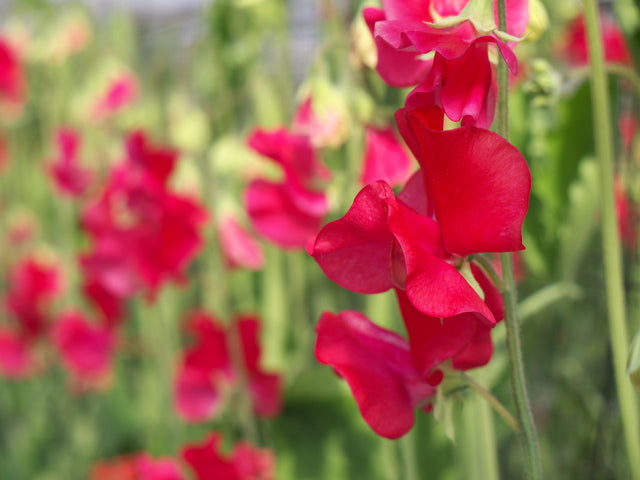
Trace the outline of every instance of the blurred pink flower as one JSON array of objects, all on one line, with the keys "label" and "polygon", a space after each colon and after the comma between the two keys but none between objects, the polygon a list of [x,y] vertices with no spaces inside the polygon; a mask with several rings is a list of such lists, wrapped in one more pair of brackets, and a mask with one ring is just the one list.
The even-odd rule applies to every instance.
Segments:
[{"label": "blurred pink flower", "polygon": [[106,460],[101,460],[94,463],[88,480],[185,480],[178,463],[175,459],[169,457],[153,458],[146,453],[126,455]]},{"label": "blurred pink flower", "polygon": [[93,178],[93,173],[79,164],[78,153],[80,138],[76,131],[69,129],[60,129],[57,133],[57,141],[58,155],[49,165],[48,170],[58,189],[61,193],[74,197],[82,196],[86,191],[90,185]]},{"label": "blurred pink flower", "polygon": [[26,257],[18,262],[10,272],[8,280],[9,288],[6,299],[6,308],[16,322],[20,332],[25,337],[31,339],[38,337],[42,334],[50,317],[50,309],[52,301],[60,292],[62,288],[61,276],[56,264],[33,257]]},{"label": "blurred pink flower", "polygon": [[5,103],[10,105],[15,108],[20,106],[24,102],[25,90],[25,83],[23,69],[17,54],[6,40],[0,37],[0,103]]},{"label": "blurred pink flower", "polygon": [[394,131],[392,127],[380,129],[368,125],[365,129],[365,148],[363,168],[361,173],[360,182],[364,186],[377,180],[384,180],[391,186],[397,186],[402,184],[407,181],[410,173],[411,160],[409,156]]},{"label": "blurred pink flower", "polygon": [[259,364],[261,352],[258,341],[259,335],[259,320],[254,316],[238,316],[226,330],[213,317],[203,312],[193,312],[188,319],[186,325],[191,334],[195,337],[195,342],[184,351],[179,367],[175,383],[175,406],[179,415],[189,422],[199,422],[216,416],[222,404],[224,388],[228,388],[241,378],[234,370],[230,351],[232,347],[229,328],[237,329],[239,334],[246,377],[254,411],[257,415],[268,417],[276,415],[280,410],[280,400],[281,380],[279,375],[263,372]]},{"label": "blurred pink flower", "polygon": [[107,117],[114,115],[133,103],[137,99],[138,93],[138,82],[136,77],[131,73],[122,73],[110,81],[105,90],[92,106],[92,114],[96,120],[101,120]]},{"label": "blurred pink flower", "polygon": [[247,142],[252,149],[274,162],[283,170],[284,180],[278,183],[261,179],[255,180],[249,184],[245,192],[245,203],[248,214],[256,231],[267,239],[283,248],[302,248],[310,237],[316,234],[328,209],[326,195],[319,189],[321,182],[329,179],[330,172],[317,157],[308,137],[291,133],[283,129],[273,131],[255,130]]},{"label": "blurred pink flower", "polygon": [[262,268],[265,260],[261,246],[238,222],[234,217],[229,216],[225,216],[218,222],[218,232],[220,245],[227,268],[231,269],[238,268],[244,268],[250,270],[258,270]]},{"label": "blurred pink flower", "polygon": [[31,352],[31,343],[16,331],[3,328],[0,332],[0,374],[6,378],[19,379],[29,376],[34,370],[35,366],[35,362]]},{"label": "blurred pink flower", "polygon": [[235,445],[234,449],[227,456],[220,451],[222,436],[217,433],[212,433],[201,445],[186,445],[182,451],[182,457],[191,468],[197,480],[273,480],[275,476],[275,460],[271,451],[258,448],[246,442],[241,442]]},{"label": "blurred pink flower", "polygon": [[63,364],[70,373],[74,381],[83,385],[91,385],[98,384],[107,379],[111,371],[111,362],[116,340],[114,332],[103,326],[91,323],[81,314],[77,312],[67,312],[60,315],[53,326],[51,335],[52,341],[59,353]]},{"label": "blurred pink flower", "polygon": [[[603,44],[605,61],[612,62],[623,63],[629,65],[634,65],[625,36],[615,19],[611,14],[601,9],[600,14],[601,31]],[[566,36],[564,49],[561,50],[571,64],[578,66],[588,64],[589,60],[584,15],[579,15],[569,24]]]}]

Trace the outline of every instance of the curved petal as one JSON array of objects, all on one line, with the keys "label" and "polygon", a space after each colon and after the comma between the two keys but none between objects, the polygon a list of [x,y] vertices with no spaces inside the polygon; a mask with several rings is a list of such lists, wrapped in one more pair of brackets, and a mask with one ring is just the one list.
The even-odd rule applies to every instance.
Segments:
[{"label": "curved petal", "polygon": [[435,388],[421,380],[412,362],[407,342],[397,334],[377,326],[359,312],[345,311],[335,315],[326,311],[322,316],[316,328],[318,335],[315,348],[315,355],[319,362],[332,366],[348,383],[364,419],[375,432],[387,438],[398,438],[410,430],[414,422],[414,409],[435,394]]},{"label": "curved petal", "polygon": [[493,344],[491,338],[491,328],[483,324],[479,324],[475,334],[468,345],[461,351],[452,358],[452,365],[454,369],[461,370],[468,370],[486,365],[490,361],[493,351]]},{"label": "curved petal", "polygon": [[255,180],[247,188],[245,192],[245,203],[248,214],[256,231],[269,240],[284,248],[297,248],[304,247],[308,239],[316,235],[322,224],[322,217],[310,214],[299,209],[288,194],[286,186],[273,183],[263,180]]},{"label": "curved petal", "polygon": [[531,178],[527,163],[517,149],[497,134],[486,130],[473,127],[464,127],[453,130],[438,132],[426,128],[419,119],[409,114],[409,122],[415,139],[420,146],[419,162],[423,168],[425,180],[442,233],[443,241],[447,251],[462,256],[482,252],[504,252],[522,250],[522,224],[528,209]]},{"label": "curved petal", "polygon": [[457,356],[467,348],[474,338],[480,327],[489,328],[481,324],[475,315],[463,314],[446,318],[439,318],[426,315],[418,310],[413,306],[405,292],[395,289],[404,322],[409,336],[412,358],[420,373],[425,376],[440,364]]},{"label": "curved petal", "polygon": [[215,416],[219,409],[221,404],[220,396],[214,385],[213,374],[205,371],[191,368],[184,368],[178,373],[174,387],[174,406],[178,414],[185,420],[191,422],[199,422],[207,420]]},{"label": "curved petal", "polygon": [[379,181],[363,188],[355,198],[353,204],[343,217],[326,225],[317,236],[309,252],[329,278],[344,288],[360,293],[377,293],[385,291],[392,287],[390,255],[393,237],[387,225],[388,201],[395,201],[393,190],[383,181]]}]

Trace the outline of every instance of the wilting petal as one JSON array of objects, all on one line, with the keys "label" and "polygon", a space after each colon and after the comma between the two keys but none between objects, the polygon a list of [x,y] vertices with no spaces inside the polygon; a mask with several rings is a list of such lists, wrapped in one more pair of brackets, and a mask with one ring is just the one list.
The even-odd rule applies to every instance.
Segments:
[{"label": "wilting petal", "polygon": [[393,128],[388,128],[380,129],[369,126],[365,128],[365,149],[363,167],[360,179],[361,184],[366,185],[374,182],[378,180],[385,180],[389,185],[394,186],[398,185],[406,181],[409,173],[410,163],[409,157],[397,138]]},{"label": "wilting petal", "polygon": [[315,355],[319,362],[332,366],[348,383],[364,419],[377,434],[390,438],[398,438],[410,430],[414,422],[414,409],[424,404],[435,392],[435,388],[422,380],[413,363],[407,342],[398,335],[375,325],[363,315],[354,311],[345,311],[335,315],[326,311],[322,316],[316,328],[318,335],[315,348]]},{"label": "wilting petal", "polygon": [[395,201],[394,193],[385,182],[380,181],[363,188],[355,198],[353,204],[344,217],[328,224],[321,230],[309,252],[330,279],[345,288],[360,293],[377,293],[385,291],[392,287],[391,262],[391,248],[393,237],[387,224],[388,210],[387,201]]},{"label": "wilting petal", "polygon": [[256,231],[269,240],[284,248],[297,248],[305,246],[308,239],[316,235],[322,225],[322,218],[324,214],[320,216],[299,209],[291,195],[290,189],[285,184],[277,184],[262,180],[255,180],[247,188],[245,192],[245,203],[248,214]]},{"label": "wilting petal", "polygon": [[531,178],[528,165],[518,150],[497,134],[486,130],[473,127],[464,127],[453,130],[438,132],[428,129],[416,118],[409,115],[409,121],[415,141],[421,146],[418,160],[424,171],[425,181],[442,233],[443,241],[447,251],[463,256],[481,252],[504,252],[522,250],[522,224],[528,209]]}]

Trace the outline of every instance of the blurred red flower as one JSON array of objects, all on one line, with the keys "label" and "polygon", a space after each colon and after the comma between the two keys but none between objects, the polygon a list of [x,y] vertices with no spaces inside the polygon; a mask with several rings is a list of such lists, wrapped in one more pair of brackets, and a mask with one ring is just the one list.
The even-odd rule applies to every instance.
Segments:
[{"label": "blurred red flower", "polygon": [[262,372],[260,365],[259,320],[252,316],[237,316],[227,330],[211,316],[203,312],[194,312],[188,317],[186,325],[196,341],[184,351],[178,370],[175,385],[175,407],[180,416],[189,422],[199,422],[216,416],[222,404],[223,390],[233,385],[241,377],[234,369],[231,354],[232,342],[230,329],[235,329],[239,337],[245,377],[255,413],[260,416],[270,417],[275,415],[280,411],[281,405],[280,400],[281,380],[279,375]]},{"label": "blurred red flower", "polygon": [[23,70],[18,57],[16,53],[6,40],[0,37],[0,103],[5,103],[15,107],[20,106],[24,100],[25,90],[25,83]]},{"label": "blurred red flower", "polygon": [[245,203],[248,214],[256,231],[267,239],[284,248],[303,248],[308,239],[317,233],[328,210],[326,195],[319,189],[320,183],[330,178],[330,171],[318,160],[308,136],[295,134],[282,129],[272,131],[256,130],[249,136],[248,144],[254,150],[277,164],[284,172],[284,180],[279,183],[257,178],[249,184],[245,192]]},{"label": "blurred red flower", "polygon": [[275,461],[273,455],[269,450],[257,448],[246,442],[241,442],[236,445],[229,455],[224,455],[220,450],[220,445],[223,437],[217,433],[212,433],[201,445],[189,445],[183,448],[182,457],[191,467],[197,480],[273,480],[275,476]]},{"label": "blurred red flower", "polygon": [[110,329],[104,326],[90,323],[80,312],[67,312],[60,315],[53,326],[51,334],[51,338],[61,357],[63,364],[71,374],[74,381],[79,385],[93,386],[99,384],[109,377],[111,370],[111,362],[116,342],[115,333]]},{"label": "blurred red flower", "polygon": [[384,180],[391,186],[396,186],[404,183],[408,178],[410,173],[411,161],[408,154],[400,142],[393,128],[389,127],[380,129],[372,126],[365,126],[365,147],[363,167],[360,178],[360,184],[366,185],[377,180]]},{"label": "blurred red flower", "polygon": [[136,77],[130,73],[123,73],[112,79],[108,84],[105,90],[101,95],[94,103],[92,109],[92,115],[97,120],[101,120],[119,112],[131,104],[137,99],[138,93],[138,82]]},{"label": "blurred red flower", "polygon": [[101,460],[94,463],[90,473],[89,480],[184,480],[184,477],[176,460],[171,458],[153,458],[145,453],[126,455],[107,460]]},{"label": "blurred red flower", "polygon": [[57,131],[57,143],[58,155],[50,164],[48,168],[49,173],[54,181],[56,186],[61,193],[74,197],[82,196],[86,191],[90,185],[93,178],[93,173],[88,169],[83,167],[79,164],[78,151],[80,140],[78,133],[73,130],[64,128]]},{"label": "blurred red flower", "polygon": [[230,269],[239,268],[244,268],[250,270],[258,270],[262,268],[265,260],[261,246],[239,223],[233,216],[223,216],[218,223],[218,232],[221,249],[226,266]]}]

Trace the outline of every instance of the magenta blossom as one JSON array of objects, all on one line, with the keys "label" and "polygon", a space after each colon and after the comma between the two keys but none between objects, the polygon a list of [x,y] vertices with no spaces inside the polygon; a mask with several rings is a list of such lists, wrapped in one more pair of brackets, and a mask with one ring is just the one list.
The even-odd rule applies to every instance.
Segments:
[{"label": "magenta blossom", "polygon": [[182,449],[182,457],[191,468],[195,475],[196,480],[275,480],[275,460],[273,454],[268,450],[258,448],[246,442],[241,442],[235,445],[234,449],[227,455],[221,452],[222,435],[213,432],[201,445],[188,445]]},{"label": "magenta blossom", "polygon": [[345,288],[362,293],[377,293],[396,287],[404,290],[413,306],[426,315],[438,318],[451,317],[472,312],[490,326],[497,321],[484,301],[457,268],[464,267],[464,257],[474,253],[522,250],[521,228],[528,206],[530,176],[527,164],[518,151],[501,137],[489,131],[468,127],[438,133],[425,127],[420,119],[410,115],[406,134],[415,135],[413,142],[423,175],[415,175],[398,198],[385,182],[379,181],[363,188],[344,217],[328,224],[319,233],[309,251],[329,278]]},{"label": "magenta blossom", "polygon": [[284,248],[299,248],[304,246],[308,239],[317,233],[328,210],[326,195],[319,189],[321,182],[328,180],[330,173],[317,157],[308,136],[291,133],[283,129],[272,131],[255,130],[247,142],[252,149],[276,163],[283,171],[283,181],[279,182],[257,179],[249,184],[245,193],[245,203],[248,214],[256,231],[269,240]]},{"label": "magenta blossom", "polygon": [[[422,100],[442,107],[447,116],[454,121],[462,121],[462,125],[489,127],[494,116],[496,95],[495,71],[488,54],[489,44],[495,45],[513,74],[517,72],[517,60],[506,40],[512,37],[502,35],[493,28],[479,27],[465,16],[463,9],[467,3],[463,1],[446,2],[440,1],[416,3],[405,0],[385,0],[383,10],[368,8],[364,10],[364,17],[372,32],[378,51],[377,71],[386,82],[395,87],[417,86],[424,92],[431,93]],[[528,23],[528,2],[524,0],[507,1],[507,32],[512,35],[522,35]],[[453,17],[455,21],[437,23],[442,18]]]},{"label": "magenta blossom", "polygon": [[360,178],[360,183],[364,185],[371,183],[377,180],[385,180],[390,186],[396,186],[404,183],[408,178],[410,173],[411,161],[407,152],[400,142],[392,127],[380,129],[368,125],[365,129],[365,149],[363,166]]},{"label": "magenta blossom", "polygon": [[230,350],[233,346],[230,329],[236,329],[235,333],[239,335],[245,377],[255,413],[261,416],[270,417],[276,415],[280,410],[280,398],[281,380],[279,375],[266,373],[260,368],[259,322],[256,317],[246,316],[238,316],[229,328],[225,329],[211,316],[202,312],[194,312],[188,320],[187,325],[196,342],[185,350],[179,367],[175,384],[175,404],[177,412],[186,420],[192,422],[199,422],[216,416],[221,407],[225,388],[231,388],[240,378],[234,368]]},{"label": "magenta blossom", "polygon": [[220,246],[227,268],[231,269],[238,268],[244,268],[250,270],[258,270],[262,268],[264,264],[264,254],[260,245],[257,240],[252,237],[250,233],[245,230],[233,216],[225,216],[218,222],[218,231]]},{"label": "magenta blossom", "polygon": [[78,197],[83,195],[90,185],[93,177],[93,173],[79,164],[78,153],[80,139],[78,133],[70,129],[60,129],[57,133],[57,141],[58,155],[49,166],[49,172],[54,181],[57,188],[61,193],[73,197]]}]

